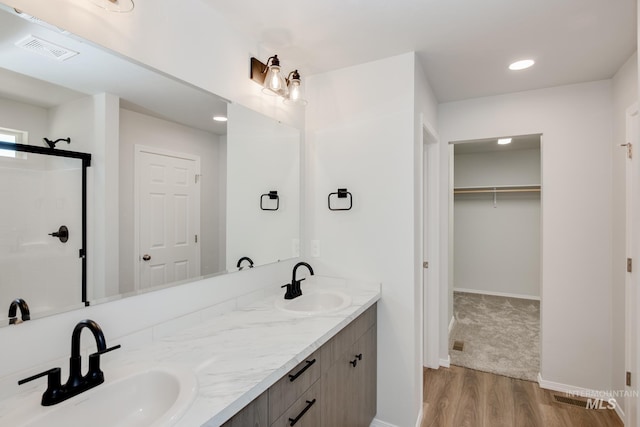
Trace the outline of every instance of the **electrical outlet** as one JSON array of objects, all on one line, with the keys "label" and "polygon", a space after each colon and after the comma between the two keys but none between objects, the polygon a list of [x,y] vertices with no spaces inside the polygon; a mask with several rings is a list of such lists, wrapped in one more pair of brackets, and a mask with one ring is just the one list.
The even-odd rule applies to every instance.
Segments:
[{"label": "electrical outlet", "polygon": [[311,256],[314,257],[320,257],[320,241],[318,240],[311,240]]}]

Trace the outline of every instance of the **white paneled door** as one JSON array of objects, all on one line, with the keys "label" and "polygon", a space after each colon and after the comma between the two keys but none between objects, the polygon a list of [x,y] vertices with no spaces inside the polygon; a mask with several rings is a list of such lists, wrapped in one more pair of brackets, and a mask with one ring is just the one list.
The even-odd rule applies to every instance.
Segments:
[{"label": "white paneled door", "polygon": [[143,289],[200,276],[200,190],[199,186],[200,162],[198,157],[137,146],[136,150],[137,208],[137,230],[138,242],[137,277],[136,289]]}]

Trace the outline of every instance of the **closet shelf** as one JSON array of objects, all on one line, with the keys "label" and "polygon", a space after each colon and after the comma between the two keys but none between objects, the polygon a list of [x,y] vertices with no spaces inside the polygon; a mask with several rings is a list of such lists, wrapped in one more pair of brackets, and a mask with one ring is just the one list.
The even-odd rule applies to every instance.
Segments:
[{"label": "closet shelf", "polygon": [[536,192],[541,192],[541,185],[538,184],[534,185],[513,185],[491,186],[463,187],[454,187],[454,194],[464,194],[487,193],[513,193]]}]

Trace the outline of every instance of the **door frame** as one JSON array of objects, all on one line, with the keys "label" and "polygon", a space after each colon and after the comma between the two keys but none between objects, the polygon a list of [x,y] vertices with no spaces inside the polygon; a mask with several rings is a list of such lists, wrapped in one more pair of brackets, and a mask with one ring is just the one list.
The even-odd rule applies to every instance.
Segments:
[{"label": "door frame", "polygon": [[423,315],[423,366],[436,369],[441,365],[440,358],[440,301],[442,296],[440,278],[440,258],[439,254],[440,242],[440,139],[432,125],[422,119],[421,123],[422,139],[422,173],[421,206],[422,216],[422,255],[420,263],[427,261],[430,266],[425,269],[422,264],[417,267],[422,271],[421,284],[424,288],[422,309]]},{"label": "door frame", "polygon": [[[135,144],[134,147],[134,236],[134,252],[133,256],[134,268],[134,290],[140,290],[140,267],[141,263],[140,246],[140,220],[139,216],[140,212],[139,202],[140,198],[140,165],[142,153],[178,158],[195,162],[196,175],[201,175],[201,168],[200,156],[187,153],[183,153],[156,147]],[[200,224],[198,224],[198,234],[200,234]],[[201,192],[201,186],[198,186],[198,192]]]},{"label": "door frame", "polygon": [[[625,233],[628,237],[625,243],[625,254],[636,264],[633,273],[625,273],[625,371],[632,373],[631,386],[625,386],[626,395],[624,415],[625,425],[636,427],[640,427],[640,417],[638,399],[634,394],[638,392],[638,384],[640,377],[640,329],[637,325],[640,307],[640,292],[638,292],[638,281],[637,264],[640,260],[640,197],[636,194],[638,187],[634,188],[633,183],[640,179],[640,169],[638,152],[640,137],[640,113],[638,103],[635,103],[626,109],[626,126],[625,141],[632,144],[632,158],[625,161],[625,184],[626,190],[625,201]],[[635,324],[635,328],[629,327]]]}]

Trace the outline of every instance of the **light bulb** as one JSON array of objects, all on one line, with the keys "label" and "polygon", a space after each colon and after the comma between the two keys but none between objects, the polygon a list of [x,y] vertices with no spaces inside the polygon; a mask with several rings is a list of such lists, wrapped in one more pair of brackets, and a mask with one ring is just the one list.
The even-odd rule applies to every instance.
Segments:
[{"label": "light bulb", "polygon": [[288,88],[285,79],[280,70],[280,64],[276,54],[274,57],[270,58],[271,64],[267,66],[267,73],[265,77],[263,92],[272,95],[279,95],[285,97],[288,95]]},{"label": "light bulb", "polygon": [[295,101],[301,98],[301,92],[300,81],[298,80],[292,80],[290,89],[289,98],[293,101]]},{"label": "light bulb", "polygon": [[307,101],[304,98],[303,88],[298,70],[295,70],[289,74],[289,83],[288,87],[289,91],[289,95],[284,99],[284,103],[288,105],[294,105],[303,106],[307,105]]}]

